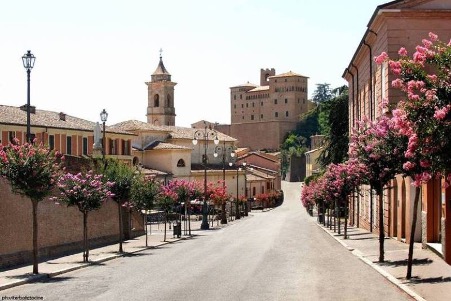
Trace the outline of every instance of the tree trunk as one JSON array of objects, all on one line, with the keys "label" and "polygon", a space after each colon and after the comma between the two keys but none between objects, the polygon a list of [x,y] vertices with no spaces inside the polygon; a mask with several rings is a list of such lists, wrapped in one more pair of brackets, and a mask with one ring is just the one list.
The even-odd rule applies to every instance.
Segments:
[{"label": "tree trunk", "polygon": [[88,237],[88,225],[87,227],[88,212],[83,212],[83,262],[88,262],[89,258],[89,254]]},{"label": "tree trunk", "polygon": [[[146,212],[144,215],[144,225],[145,229],[146,243],[146,247],[148,247],[148,234],[147,227],[148,229],[147,224],[147,214]],[[145,211],[147,212],[147,210]]]},{"label": "tree trunk", "polygon": [[166,210],[165,214],[165,218],[164,231],[164,241],[166,241],[166,229],[168,218],[168,213]]},{"label": "tree trunk", "polygon": [[420,187],[416,187],[415,189],[415,193],[414,204],[412,221],[410,237],[409,248],[408,258],[407,273],[406,277],[407,279],[411,279],[412,271],[413,255],[413,251],[415,234],[417,218],[417,214],[418,206],[420,191]]},{"label": "tree trunk", "polygon": [[38,242],[37,244],[38,236],[38,232],[37,213],[38,201],[33,199],[32,200],[32,229],[32,241],[33,249],[32,253],[33,257],[33,274],[38,274]]},{"label": "tree trunk", "polygon": [[221,207],[221,224],[227,224],[226,206],[226,203],[227,202],[223,201]]},{"label": "tree trunk", "polygon": [[348,222],[348,210],[349,202],[348,197],[346,197],[345,202],[345,216],[344,233],[344,239],[347,239],[348,237],[347,238]]},{"label": "tree trunk", "polygon": [[118,203],[118,207],[119,225],[119,253],[123,253],[123,228],[122,211],[122,201],[118,200],[117,205]]},{"label": "tree trunk", "polygon": [[379,262],[384,262],[384,242],[385,238],[384,231],[383,210],[383,192],[381,191],[378,196],[379,206]]}]

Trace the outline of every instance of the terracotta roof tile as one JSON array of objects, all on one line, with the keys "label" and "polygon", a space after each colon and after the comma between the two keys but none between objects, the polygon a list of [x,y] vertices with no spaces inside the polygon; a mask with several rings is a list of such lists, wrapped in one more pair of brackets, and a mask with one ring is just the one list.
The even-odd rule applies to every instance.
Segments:
[{"label": "terracotta roof tile", "polygon": [[295,76],[300,77],[304,77],[308,78],[308,77],[295,73],[291,71],[288,72],[272,76],[267,77],[269,78],[273,78],[284,77],[293,77]]},{"label": "terracotta roof tile", "polygon": [[[88,131],[93,131],[96,123],[83,119],[79,118],[63,113],[36,109],[35,112],[30,114],[30,122],[31,126],[40,127],[47,127],[65,129],[83,130]],[[26,125],[27,121],[27,112],[18,107],[2,105],[0,105],[0,123],[15,125]],[[106,128],[106,132],[133,135],[132,133],[117,129],[113,129],[107,126]],[[64,120],[60,118],[60,114],[64,114]]]}]

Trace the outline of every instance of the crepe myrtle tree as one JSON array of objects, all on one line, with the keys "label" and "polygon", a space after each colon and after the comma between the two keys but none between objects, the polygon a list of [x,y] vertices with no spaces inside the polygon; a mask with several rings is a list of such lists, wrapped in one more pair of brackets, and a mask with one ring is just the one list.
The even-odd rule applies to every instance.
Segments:
[{"label": "crepe myrtle tree", "polygon": [[6,146],[0,145],[0,170],[1,174],[10,184],[13,192],[26,197],[30,199],[32,204],[32,243],[33,273],[38,275],[38,228],[37,215],[38,203],[43,200],[49,195],[56,184],[56,180],[61,169],[61,160],[64,157],[58,152],[50,149],[41,144],[36,144],[36,142],[20,144],[19,139],[15,139]]},{"label": "crepe myrtle tree", "polygon": [[[390,180],[394,179],[396,175],[402,173],[402,167],[406,160],[404,156],[407,146],[407,138],[394,129],[394,120],[385,114],[381,114],[380,117],[373,121],[365,119],[359,122],[351,135],[351,139],[349,147],[349,156],[366,167],[366,175],[364,180],[376,193],[378,197],[379,212],[379,262],[384,262],[384,243],[385,237],[384,232],[383,203],[383,193],[384,189]],[[380,114],[388,104],[385,100],[380,107]]]},{"label": "crepe myrtle tree", "polygon": [[215,206],[220,206],[222,210],[221,218],[226,220],[225,204],[230,200],[231,196],[231,194],[227,193],[227,186],[225,186],[224,181],[220,180],[216,184],[212,182],[209,183],[207,189],[209,197],[213,202]]},{"label": "crepe myrtle tree", "polygon": [[103,174],[104,175],[103,180],[105,181],[109,181],[114,183],[110,189],[113,195],[112,198],[118,205],[119,233],[119,252],[123,254],[123,208],[129,208],[133,205],[130,201],[130,196],[132,188],[133,183],[138,174],[134,168],[127,165],[117,160],[112,159],[108,159],[104,165]]},{"label": "crepe myrtle tree", "polygon": [[108,181],[104,182],[102,181],[103,175],[95,173],[91,170],[86,173],[82,172],[75,174],[68,173],[61,175],[57,182],[57,186],[60,191],[59,195],[51,198],[54,202],[66,204],[68,207],[72,206],[76,206],[83,215],[83,262],[89,262],[88,216],[89,212],[100,209],[107,199],[113,196],[110,190],[114,183]]},{"label": "crepe myrtle tree", "polygon": [[161,184],[154,179],[140,175],[141,176],[136,177],[133,183],[131,192],[131,196],[130,200],[133,207],[138,210],[143,214],[143,218],[145,230],[146,240],[146,247],[148,246],[147,223],[147,212],[154,208],[156,202],[161,191]]},{"label": "crepe myrtle tree", "polygon": [[176,193],[170,189],[167,185],[163,185],[162,187],[161,185],[161,190],[157,197],[156,202],[156,206],[165,212],[164,231],[164,241],[166,241],[167,226],[169,213],[174,207],[177,203],[177,201],[178,197]]},{"label": "crepe myrtle tree", "polygon": [[[191,181],[180,179],[175,180],[171,181],[166,185],[165,189],[168,195],[170,190],[173,194],[171,195],[177,198],[173,200],[179,204],[184,203],[185,220],[188,220],[189,235],[191,235],[191,224],[189,216],[191,211],[189,205],[191,200],[193,200],[202,196],[202,190],[203,188],[201,183],[197,181]],[[185,228],[185,235],[186,233],[186,226]]]},{"label": "crepe myrtle tree", "polygon": [[450,113],[451,107],[451,41],[447,43],[440,41],[437,35],[430,32],[428,37],[422,40],[420,45],[416,46],[415,51],[410,58],[406,48],[401,48],[398,52],[399,57],[392,59],[384,52],[375,58],[377,64],[388,64],[391,72],[396,78],[392,82],[392,86],[404,92],[405,98],[399,102],[398,107],[392,112],[396,129],[409,140],[405,154],[407,161],[403,164],[404,174],[413,178],[413,184],[415,188],[415,194],[408,259],[406,278],[410,279],[412,275],[413,246],[421,184],[426,183],[434,177],[445,177],[448,186],[451,181],[450,171],[451,167],[451,117]]}]

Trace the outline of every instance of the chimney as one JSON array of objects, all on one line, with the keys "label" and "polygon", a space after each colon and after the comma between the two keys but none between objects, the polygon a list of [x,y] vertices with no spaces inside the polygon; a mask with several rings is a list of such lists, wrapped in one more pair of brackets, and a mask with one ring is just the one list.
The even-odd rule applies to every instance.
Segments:
[{"label": "chimney", "polygon": [[[35,114],[36,112],[36,107],[34,106],[30,106],[30,113]],[[27,104],[23,105],[20,107],[20,111],[21,110],[25,112],[27,112]]]},{"label": "chimney", "polygon": [[59,120],[64,121],[66,121],[66,114],[62,112],[60,112],[59,115]]}]

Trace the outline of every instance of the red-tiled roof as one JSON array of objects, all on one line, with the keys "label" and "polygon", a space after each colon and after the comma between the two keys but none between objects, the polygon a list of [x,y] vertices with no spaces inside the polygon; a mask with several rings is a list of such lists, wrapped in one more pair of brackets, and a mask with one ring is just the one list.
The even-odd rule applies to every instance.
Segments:
[{"label": "red-tiled roof", "polygon": [[[36,127],[43,127],[78,130],[93,131],[96,123],[60,112],[56,112],[36,109],[35,112],[30,114],[30,125]],[[0,124],[21,125],[26,127],[27,121],[27,112],[18,107],[2,105],[0,105]],[[105,132],[135,135],[120,129],[113,129],[107,126]],[[62,114],[65,118],[60,118]]]}]

